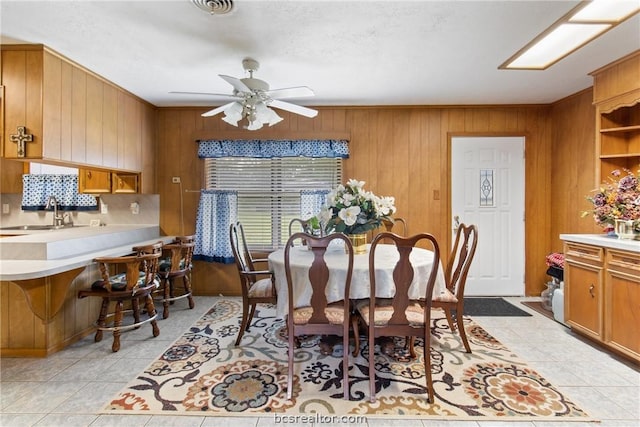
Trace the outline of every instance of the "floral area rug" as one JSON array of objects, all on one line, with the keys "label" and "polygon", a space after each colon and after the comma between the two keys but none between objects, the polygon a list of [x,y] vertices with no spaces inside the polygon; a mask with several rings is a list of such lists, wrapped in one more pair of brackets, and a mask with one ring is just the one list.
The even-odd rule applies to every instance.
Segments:
[{"label": "floral area rug", "polygon": [[369,399],[368,360],[370,353],[366,339],[361,338],[360,355],[350,358],[350,400],[343,399],[342,378],[342,344],[336,344],[331,355],[320,352],[319,337],[304,339],[295,353],[295,375],[292,401],[286,399],[287,369],[287,346],[285,322],[275,316],[275,306],[259,305],[252,326],[244,336],[240,346],[234,346],[241,315],[241,301],[237,299],[224,299],[219,301],[179,339],[107,404],[101,413],[140,413],[173,415],[198,413],[210,416],[252,415],[265,416],[281,414],[301,416],[305,414],[324,415],[407,418],[471,419],[590,421],[588,415],[560,391],[469,318],[466,318],[466,328],[473,354],[466,354],[458,336],[450,332],[445,319],[435,319],[432,331],[431,363],[435,390],[435,404],[428,403],[423,365],[422,343],[415,343],[419,358],[408,362],[380,352],[375,345],[377,401],[372,404]]}]

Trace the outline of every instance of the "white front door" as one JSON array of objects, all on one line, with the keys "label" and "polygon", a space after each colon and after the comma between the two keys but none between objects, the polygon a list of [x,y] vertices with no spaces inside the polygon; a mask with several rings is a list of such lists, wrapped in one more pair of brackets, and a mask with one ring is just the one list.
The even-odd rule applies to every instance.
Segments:
[{"label": "white front door", "polygon": [[466,281],[465,295],[488,296],[524,296],[524,191],[525,174],[524,167],[524,137],[452,137],[451,146],[451,210],[454,224],[458,221],[467,224],[476,224],[478,228],[478,246]]}]

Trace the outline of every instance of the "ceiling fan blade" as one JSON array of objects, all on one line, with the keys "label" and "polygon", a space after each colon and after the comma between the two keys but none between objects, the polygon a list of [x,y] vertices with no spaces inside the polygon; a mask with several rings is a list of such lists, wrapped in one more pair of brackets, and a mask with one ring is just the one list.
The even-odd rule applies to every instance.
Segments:
[{"label": "ceiling fan blade", "polygon": [[233,101],[233,102],[228,103],[211,110],[200,115],[203,117],[210,117],[218,114],[222,112],[228,108],[230,106],[236,102],[237,101]]},{"label": "ceiling fan blade", "polygon": [[168,93],[177,94],[198,95],[213,96],[230,97],[237,98],[241,98],[237,96],[230,94],[211,93],[203,92],[195,92],[175,91],[171,91]]},{"label": "ceiling fan blade", "polygon": [[219,76],[233,86],[236,91],[241,92],[252,92],[250,88],[244,83],[239,79],[231,76],[225,75],[220,74]]},{"label": "ceiling fan blade", "polygon": [[290,98],[299,97],[305,97],[314,96],[315,94],[311,88],[304,86],[300,86],[298,87],[294,87],[277,89],[266,91],[266,94],[270,97],[274,99]]},{"label": "ceiling fan blade", "polygon": [[305,107],[294,104],[288,102],[276,100],[272,100],[268,105],[272,107],[280,109],[305,116],[311,118],[316,117],[319,111]]}]

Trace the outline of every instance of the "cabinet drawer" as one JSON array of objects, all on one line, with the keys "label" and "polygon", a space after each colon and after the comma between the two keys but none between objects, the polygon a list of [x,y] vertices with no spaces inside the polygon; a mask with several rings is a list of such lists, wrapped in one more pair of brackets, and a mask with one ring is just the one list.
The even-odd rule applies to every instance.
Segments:
[{"label": "cabinet drawer", "polygon": [[634,253],[612,249],[607,249],[607,266],[609,270],[612,270],[630,274],[637,277],[640,276],[640,253]]},{"label": "cabinet drawer", "polygon": [[602,265],[604,261],[604,249],[601,247],[579,244],[580,243],[567,242],[565,245],[565,256],[570,259],[580,262],[583,262],[594,265]]}]

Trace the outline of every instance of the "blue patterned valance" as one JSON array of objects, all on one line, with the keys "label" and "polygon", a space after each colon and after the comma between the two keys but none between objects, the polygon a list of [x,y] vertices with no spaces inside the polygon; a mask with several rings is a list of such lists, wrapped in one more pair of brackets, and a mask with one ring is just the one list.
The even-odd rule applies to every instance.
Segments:
[{"label": "blue patterned valance", "polygon": [[46,205],[50,196],[54,196],[58,204],[58,209],[68,211],[81,211],[98,210],[98,205],[97,200],[94,196],[87,194],[80,194],[78,190],[78,174],[23,174],[23,183],[22,210],[30,211],[45,210]]},{"label": "blue patterned valance", "polygon": [[324,140],[211,140],[199,141],[198,157],[203,158],[240,157],[253,158],[296,157],[327,158],[349,158],[348,140]]}]

